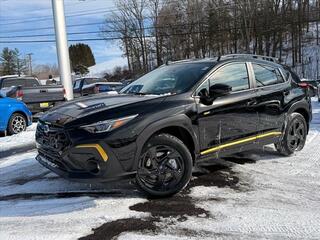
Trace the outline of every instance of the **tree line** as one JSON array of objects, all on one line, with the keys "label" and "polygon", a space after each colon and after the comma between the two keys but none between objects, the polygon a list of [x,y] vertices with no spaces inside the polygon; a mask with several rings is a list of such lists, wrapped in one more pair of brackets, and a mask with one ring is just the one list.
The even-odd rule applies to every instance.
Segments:
[{"label": "tree line", "polygon": [[[309,42],[319,45],[319,38],[320,0],[117,0],[116,4],[117,10],[105,20],[101,33],[106,39],[112,37],[121,39],[121,48],[125,57],[127,58],[129,71],[138,74],[144,73],[162,64],[167,61],[191,58],[198,58],[213,57],[231,53],[250,53],[277,57],[283,62],[295,68],[300,67],[301,74],[305,76],[305,66],[308,61],[304,55],[304,46]],[[319,77],[319,68],[317,73]]]},{"label": "tree line", "polygon": [[[34,75],[41,79],[45,79],[49,77],[49,75],[58,76],[59,72],[57,66],[54,64],[44,64],[36,65],[31,73],[32,66],[27,57],[23,57],[18,48],[12,49],[5,47],[0,54],[0,75]],[[89,72],[88,68],[96,64],[94,56],[91,49],[88,44],[77,43],[69,46],[70,63],[72,71],[77,75],[85,75]]]}]

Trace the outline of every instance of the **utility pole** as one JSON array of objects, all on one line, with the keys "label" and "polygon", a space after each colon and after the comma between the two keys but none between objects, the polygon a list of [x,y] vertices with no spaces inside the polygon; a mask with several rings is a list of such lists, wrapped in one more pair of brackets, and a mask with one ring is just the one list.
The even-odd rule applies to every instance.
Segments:
[{"label": "utility pole", "polygon": [[33,53],[29,53],[27,54],[28,58],[28,62],[29,74],[31,77],[33,73],[32,72],[32,57]]},{"label": "utility pole", "polygon": [[54,19],[56,42],[57,51],[60,74],[61,81],[65,89],[66,95],[67,100],[73,100],[73,91],[71,75],[70,62],[68,47],[65,18],[64,7],[64,0],[52,0],[52,4]]},{"label": "utility pole", "polygon": [[19,56],[17,59],[17,67],[18,75],[20,78],[21,75],[20,62]]}]

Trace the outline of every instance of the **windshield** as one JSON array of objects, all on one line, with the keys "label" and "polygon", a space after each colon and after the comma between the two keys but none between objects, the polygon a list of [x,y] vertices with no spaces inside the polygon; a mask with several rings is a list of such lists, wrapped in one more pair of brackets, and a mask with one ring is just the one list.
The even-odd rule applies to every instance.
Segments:
[{"label": "windshield", "polygon": [[87,85],[99,82],[103,82],[103,79],[97,78],[86,78],[84,81],[84,85]]},{"label": "windshield", "polygon": [[159,68],[143,76],[127,86],[119,93],[131,94],[153,94],[157,95],[166,94],[175,94],[182,93],[187,91],[199,81],[205,74],[209,72],[212,68],[214,64],[213,62],[200,62],[196,63],[181,63],[159,67]]}]

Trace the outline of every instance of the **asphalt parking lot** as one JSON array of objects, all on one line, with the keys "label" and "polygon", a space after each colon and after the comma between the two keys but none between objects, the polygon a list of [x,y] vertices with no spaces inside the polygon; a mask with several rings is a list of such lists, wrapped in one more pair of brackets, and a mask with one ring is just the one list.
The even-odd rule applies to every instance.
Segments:
[{"label": "asphalt parking lot", "polygon": [[184,191],[171,198],[165,199],[147,199],[137,191],[132,181],[115,182],[104,185],[94,185],[74,183],[62,179],[41,166],[35,159],[36,154],[35,150],[0,158],[0,239],[146,239],[316,239],[320,239],[320,147],[320,105],[314,101],[313,106],[314,117],[305,149],[291,157],[281,157],[270,145],[260,150],[248,152],[239,156],[207,162],[195,169],[193,179]]}]

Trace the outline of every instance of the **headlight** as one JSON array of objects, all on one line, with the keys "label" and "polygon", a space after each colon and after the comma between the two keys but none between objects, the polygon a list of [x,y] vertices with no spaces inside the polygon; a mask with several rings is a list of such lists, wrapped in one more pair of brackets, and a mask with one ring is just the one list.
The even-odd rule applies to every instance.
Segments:
[{"label": "headlight", "polygon": [[122,118],[102,121],[92,124],[79,127],[83,129],[91,133],[98,133],[109,132],[121,126],[122,126],[138,116],[138,114],[136,115],[129,116]]}]

